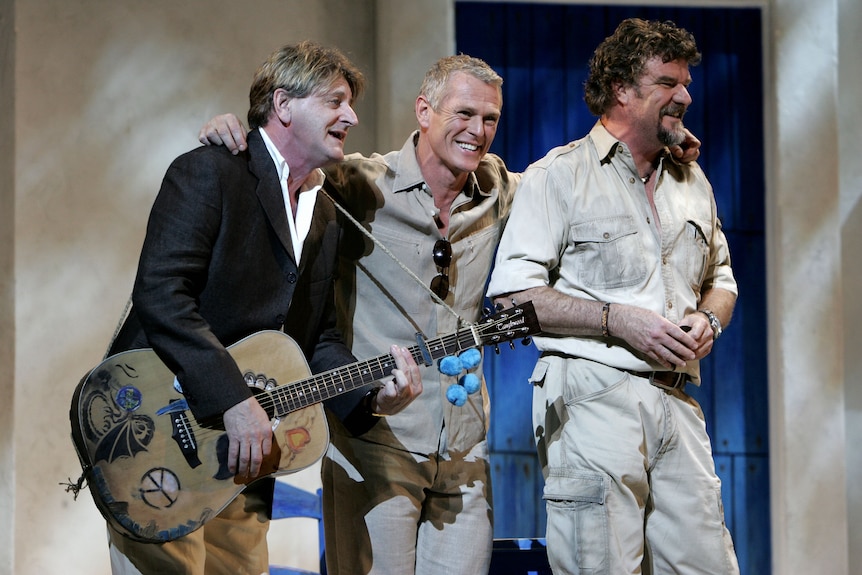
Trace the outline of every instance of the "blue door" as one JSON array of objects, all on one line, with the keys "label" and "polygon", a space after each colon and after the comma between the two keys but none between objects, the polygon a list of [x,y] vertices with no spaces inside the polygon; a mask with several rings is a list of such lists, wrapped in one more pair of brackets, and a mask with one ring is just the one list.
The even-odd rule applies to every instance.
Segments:
[{"label": "blue door", "polygon": [[[761,9],[610,7],[474,2],[456,2],[456,50],[484,59],[503,76],[503,116],[492,151],[504,158],[511,170],[521,171],[551,148],[586,135],[595,121],[583,102],[583,85],[591,52],[625,18],[670,19],[694,33],[704,61],[692,70],[692,103],[685,122],[703,142],[701,164],[714,187],[721,220],[730,243],[740,294],[732,324],[702,365],[704,385],[690,391],[702,405],[713,445],[716,466],[722,482],[726,517],[736,545],[743,575],[770,573],[770,553],[766,349],[765,199],[761,19]],[[543,537],[545,514],[541,498],[542,480],[535,455],[529,409],[531,390],[527,380],[537,355],[535,348],[518,348],[517,352],[488,353],[487,373],[492,407],[490,442],[492,457],[496,537]]]}]

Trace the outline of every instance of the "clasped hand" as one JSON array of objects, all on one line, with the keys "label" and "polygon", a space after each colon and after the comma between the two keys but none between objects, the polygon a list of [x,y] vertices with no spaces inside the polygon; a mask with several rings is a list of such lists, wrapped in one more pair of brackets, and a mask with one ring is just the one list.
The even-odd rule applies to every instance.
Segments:
[{"label": "clasped hand", "polygon": [[711,351],[713,344],[713,332],[703,314],[697,313],[689,314],[677,325],[658,314],[646,309],[633,306],[620,306],[618,308],[612,331],[614,336],[621,338],[653,360],[668,369],[684,368],[687,362],[705,357]]}]

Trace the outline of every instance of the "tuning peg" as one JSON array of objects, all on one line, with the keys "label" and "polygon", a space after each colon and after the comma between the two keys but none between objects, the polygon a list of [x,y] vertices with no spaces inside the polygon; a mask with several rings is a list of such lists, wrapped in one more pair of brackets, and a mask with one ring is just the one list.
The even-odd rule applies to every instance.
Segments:
[{"label": "tuning peg", "polygon": [[500,355],[500,353],[499,346],[496,344],[494,344],[494,351],[496,355]]},{"label": "tuning peg", "polygon": [[515,348],[514,342],[510,340],[509,343],[510,349],[514,350]]},{"label": "tuning peg", "polygon": [[532,338],[528,336],[528,337],[523,338],[521,342],[523,344],[521,345],[527,346],[531,345],[532,341]]},{"label": "tuning peg", "polygon": [[490,307],[486,306],[482,308],[482,315],[483,317],[487,317],[491,315],[492,311]]},{"label": "tuning peg", "polygon": [[499,312],[503,310],[504,309],[502,304],[498,302],[498,303],[495,304],[494,309],[497,312]]}]

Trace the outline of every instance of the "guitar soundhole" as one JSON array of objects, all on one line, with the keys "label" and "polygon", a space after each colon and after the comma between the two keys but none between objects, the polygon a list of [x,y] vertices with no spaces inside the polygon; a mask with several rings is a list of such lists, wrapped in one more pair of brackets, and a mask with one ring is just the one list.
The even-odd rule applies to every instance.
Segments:
[{"label": "guitar soundhole", "polygon": [[154,468],[150,470],[141,478],[139,490],[142,500],[148,505],[156,509],[166,509],[172,506],[178,498],[181,488],[177,475],[170,470],[165,468]]}]

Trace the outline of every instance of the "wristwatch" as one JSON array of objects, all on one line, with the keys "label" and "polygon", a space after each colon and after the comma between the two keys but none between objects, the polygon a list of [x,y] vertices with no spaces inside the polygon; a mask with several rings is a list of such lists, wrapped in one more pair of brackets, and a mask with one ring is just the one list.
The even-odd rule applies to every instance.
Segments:
[{"label": "wristwatch", "polygon": [[713,332],[713,340],[717,340],[723,332],[722,328],[721,323],[714,313],[710,310],[706,309],[699,309],[698,311],[706,316],[709,322],[709,324]]}]

